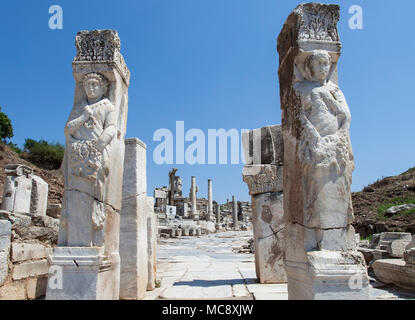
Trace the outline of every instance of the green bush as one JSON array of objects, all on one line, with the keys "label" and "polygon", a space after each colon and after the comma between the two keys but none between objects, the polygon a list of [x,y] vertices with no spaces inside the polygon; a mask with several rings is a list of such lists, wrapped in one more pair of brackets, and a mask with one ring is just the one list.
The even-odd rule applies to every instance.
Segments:
[{"label": "green bush", "polygon": [[7,146],[13,151],[18,154],[21,154],[22,152],[22,150],[15,144],[11,142],[10,142],[6,144],[8,145]]},{"label": "green bush", "polygon": [[63,158],[65,149],[63,145],[58,143],[50,143],[44,140],[37,141],[30,139],[26,139],[24,146],[24,153],[23,157],[27,160],[41,168],[47,169],[51,170],[60,168]]},{"label": "green bush", "polygon": [[0,137],[1,141],[5,143],[7,138],[8,140],[14,136],[13,132],[13,128],[11,122],[11,121],[5,113],[1,112],[1,106],[0,109]]}]

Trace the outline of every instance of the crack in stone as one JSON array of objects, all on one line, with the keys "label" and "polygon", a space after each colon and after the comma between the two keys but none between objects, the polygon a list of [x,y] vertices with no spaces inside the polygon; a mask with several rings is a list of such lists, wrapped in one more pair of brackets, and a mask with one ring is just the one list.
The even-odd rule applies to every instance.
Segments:
[{"label": "crack in stone", "polygon": [[103,204],[108,206],[112,208],[115,212],[119,212],[120,211],[115,208],[115,207],[108,203],[102,201],[93,196],[88,193],[81,191],[77,189],[69,189],[66,191],[73,191],[77,192],[82,193],[92,198],[96,201]]},{"label": "crack in stone", "polygon": [[324,231],[335,230],[345,229],[349,228],[347,226],[345,227],[341,227],[325,228],[321,228],[309,227],[297,222],[290,222],[295,225],[296,224],[301,226],[307,229],[312,230],[320,230]]}]

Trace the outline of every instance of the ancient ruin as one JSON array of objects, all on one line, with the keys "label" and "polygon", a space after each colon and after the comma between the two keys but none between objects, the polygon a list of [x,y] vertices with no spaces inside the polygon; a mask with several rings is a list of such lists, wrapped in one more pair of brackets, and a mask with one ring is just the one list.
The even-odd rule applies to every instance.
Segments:
[{"label": "ancient ruin", "polygon": [[7,176],[4,187],[3,196],[3,201],[1,206],[1,210],[5,210],[14,213],[23,213],[41,215],[46,215],[48,199],[48,185],[43,179],[33,174],[33,169],[28,166],[17,164],[6,165],[5,171]]},{"label": "ancient ruin", "polygon": [[281,126],[275,125],[245,132],[242,138],[245,152],[245,157],[248,161],[243,170],[243,180],[247,183],[252,200],[252,216],[254,237],[256,273],[260,283],[283,283],[287,281],[284,265],[284,254],[285,250],[284,229],[283,190],[283,143]]},{"label": "ancient ruin", "polygon": [[[356,251],[355,232],[351,224],[354,219],[350,188],[354,166],[353,155],[349,134],[351,116],[346,100],[338,85],[337,76],[337,63],[340,55],[341,47],[337,27],[339,16],[339,6],[312,3],[299,5],[287,19],[278,38],[280,92],[282,115],[282,126],[284,145],[284,211],[286,248],[285,265],[288,281],[289,299],[369,299],[368,278],[365,262],[361,253]],[[350,285],[353,278],[359,277],[361,285],[357,289]]]},{"label": "ancient ruin", "polygon": [[116,31],[110,30],[79,31],[75,39],[77,54],[73,62],[73,72],[76,83],[74,105],[65,128],[66,148],[63,166],[65,181],[65,191],[61,216],[58,245],[49,257],[52,271],[54,266],[62,268],[63,288],[48,287],[46,299],[90,299],[95,300],[119,298],[120,264],[119,246],[120,214],[122,203],[123,170],[124,166],[124,138],[126,130],[128,103],[128,90],[130,75],[120,51],[120,40]]},{"label": "ancient ruin", "polygon": [[121,213],[120,232],[120,253],[121,261],[120,294],[120,299],[142,299],[148,287],[154,289],[155,285],[155,260],[156,242],[154,204],[153,198],[147,196],[146,159],[146,145],[137,138],[125,139],[124,173],[123,186],[123,200]]}]

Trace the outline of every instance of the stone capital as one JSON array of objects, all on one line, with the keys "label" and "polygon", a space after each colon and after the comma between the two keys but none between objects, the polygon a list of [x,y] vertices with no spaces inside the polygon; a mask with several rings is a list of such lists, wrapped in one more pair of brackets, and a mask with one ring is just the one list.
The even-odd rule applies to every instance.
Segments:
[{"label": "stone capital", "polygon": [[271,192],[283,192],[283,166],[269,165],[248,165],[243,168],[243,180],[248,186],[250,195],[253,196],[259,194]]},{"label": "stone capital", "polygon": [[108,74],[115,70],[120,74],[127,87],[129,86],[130,76],[130,72],[127,67],[123,57],[120,52],[121,44],[117,31],[113,30],[94,30],[90,31],[79,31],[75,40],[77,54],[73,62],[73,68],[74,74],[85,74],[91,72],[99,72],[105,74],[110,78]]}]

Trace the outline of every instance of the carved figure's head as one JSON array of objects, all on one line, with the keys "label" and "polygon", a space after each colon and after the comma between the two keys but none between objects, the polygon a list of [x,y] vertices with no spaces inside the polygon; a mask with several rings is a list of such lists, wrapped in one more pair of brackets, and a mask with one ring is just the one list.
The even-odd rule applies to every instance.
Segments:
[{"label": "carved figure's head", "polygon": [[309,80],[318,82],[322,84],[326,81],[330,72],[331,66],[331,58],[327,51],[323,50],[314,50],[311,55],[306,58],[305,63],[305,70],[309,77]]},{"label": "carved figure's head", "polygon": [[90,74],[86,74],[83,80],[83,85],[88,99],[93,100],[98,100],[102,98],[105,94],[107,92],[108,86],[108,82],[106,78],[102,75],[97,73],[88,73]]}]

